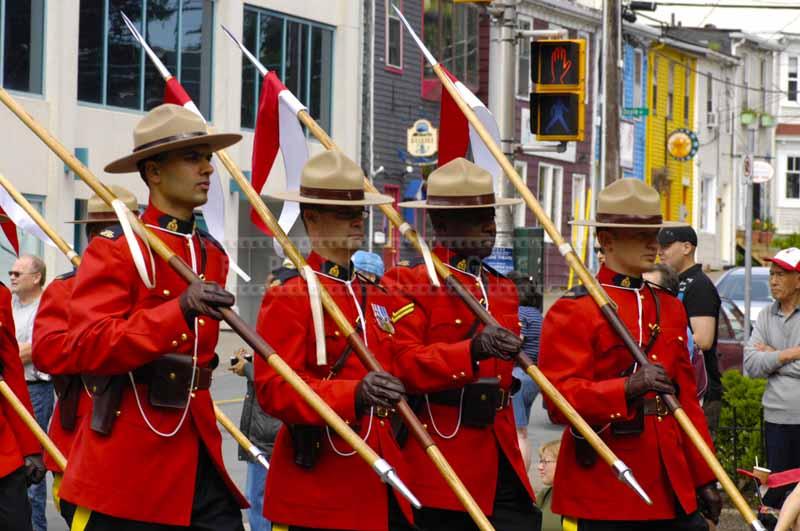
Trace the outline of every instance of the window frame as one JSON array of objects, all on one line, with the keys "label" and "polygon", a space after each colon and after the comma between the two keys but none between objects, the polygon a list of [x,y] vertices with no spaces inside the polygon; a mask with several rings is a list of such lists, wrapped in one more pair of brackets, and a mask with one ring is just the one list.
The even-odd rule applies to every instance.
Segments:
[{"label": "window frame", "polygon": [[652,115],[657,117],[658,113],[658,83],[659,65],[660,61],[658,56],[654,54],[652,64],[652,81],[651,85],[652,89],[652,96],[650,104],[652,108]]},{"label": "window frame", "polygon": [[[800,86],[800,55],[787,55],[786,86],[786,102],[790,105],[796,105],[800,104],[800,91],[798,90]],[[794,59],[794,72],[793,74],[790,67],[793,59]],[[793,92],[790,85],[794,82],[794,90]],[[794,99],[792,99],[792,95],[794,95]]]},{"label": "window frame", "polygon": [[[537,181],[539,197],[544,199],[543,206],[544,210],[555,226],[558,232],[561,233],[562,221],[562,206],[564,171],[563,166],[540,162],[537,169]],[[553,243],[553,241],[545,231],[545,243]],[[543,171],[549,175],[543,176]],[[543,182],[544,177],[544,186],[542,186]]]},{"label": "window frame", "polygon": [[[333,101],[335,74],[334,64],[336,41],[336,27],[266,8],[245,3],[242,7],[243,13],[243,25],[245,12],[250,11],[256,14],[256,43],[261,41],[261,15],[271,16],[282,19],[281,42],[281,65],[279,77],[282,81],[286,79],[286,48],[287,28],[288,22],[303,24],[308,27],[305,57],[306,81],[304,89],[310,96],[310,90],[312,74],[311,68],[312,44],[313,28],[329,31],[331,39],[329,62],[330,66],[330,93],[328,98],[327,111],[330,121],[327,131],[329,135],[333,135]],[[254,85],[253,127],[243,126],[242,121],[243,117],[240,112],[239,125],[242,131],[254,132],[257,119],[263,77],[254,69],[255,80]],[[304,95],[293,94],[308,107],[310,113],[310,101],[303,101]],[[256,57],[260,57],[261,49],[252,50]],[[308,130],[304,127],[306,138],[312,138]],[[241,82],[244,86],[244,76]],[[319,120],[318,115],[314,119]],[[323,128],[325,124],[320,124]]]},{"label": "window frame", "polygon": [[[517,100],[525,101],[529,101],[532,88],[531,69],[531,38],[517,38],[517,51],[515,79],[515,96]],[[520,93],[520,76],[521,64],[523,57],[523,48],[527,53],[528,90],[526,94]],[[519,14],[517,18],[517,22],[516,29],[524,30],[521,24],[528,24],[531,31],[533,29],[534,19],[531,15]]]},{"label": "window frame", "polygon": [[[796,197],[789,197],[788,194],[789,189],[788,182],[790,173],[795,174],[800,182],[800,152],[794,152],[785,154],[785,161],[783,161],[782,170],[783,170],[781,179],[782,189],[780,195],[780,203],[784,206],[791,206],[793,207],[800,206],[800,194]],[[796,162],[796,167],[792,170],[789,169],[790,159],[794,159]]]},{"label": "window frame", "polygon": [[684,124],[691,125],[690,106],[690,94],[692,73],[690,64],[683,64],[684,76],[684,83],[683,106],[683,116]]},{"label": "window frame", "polygon": [[[137,108],[116,105],[108,103],[108,64],[110,0],[103,0],[103,38],[102,53],[101,102],[81,100],[76,94],[76,101],[79,106],[102,108],[143,114],[149,111],[145,109],[146,89],[146,66],[152,62],[143,48],[139,47],[139,100]],[[214,29],[216,22],[216,8],[220,0],[203,0],[209,2],[211,17],[209,38],[210,42],[209,55],[209,98],[207,114],[203,116],[208,123],[212,122],[214,103],[214,75],[215,65],[214,61],[215,49]],[[178,0],[177,17],[176,62],[174,70],[170,72],[178,81],[182,82],[183,40],[183,32],[182,27],[184,0]],[[142,0],[140,18],[137,25],[137,30],[146,37],[147,11],[147,0]],[[194,102],[202,112],[203,105],[199,102]]]},{"label": "window frame", "polygon": [[[405,28],[397,14],[389,7],[393,0],[385,0],[385,20],[384,43],[384,70],[402,75],[404,67],[404,34]],[[389,62],[389,38],[390,36],[389,27],[390,18],[396,20],[399,25],[399,53],[400,61],[399,65],[394,65]],[[402,13],[403,10],[403,0],[397,0],[399,4],[399,8]]]},{"label": "window frame", "polygon": [[6,90],[16,93],[30,95],[34,95],[44,97],[46,84],[46,69],[47,31],[47,18],[48,0],[42,0],[41,8],[42,14],[41,31],[39,47],[40,47],[39,62],[39,71],[40,87],[39,91],[14,89],[5,87],[5,37],[6,5],[9,0],[0,0],[0,86]]},{"label": "window frame", "polygon": [[700,204],[699,231],[716,235],[717,205],[716,197],[717,195],[715,175],[710,174],[702,174],[700,178],[699,202]]},{"label": "window frame", "polygon": [[[512,222],[514,228],[525,227],[527,218],[527,208],[526,203],[522,202],[511,206]],[[524,183],[527,185],[528,166],[528,162],[522,159],[514,160],[514,167]],[[514,198],[521,198],[519,191],[514,188]]]},{"label": "window frame", "polygon": [[[642,50],[637,48],[633,52],[633,58],[634,62],[633,67],[634,71],[633,76],[633,107],[639,108],[643,106],[642,104],[645,99],[646,101],[646,95],[644,91],[643,75],[644,65],[644,54]],[[638,76],[636,75],[638,62]]]},{"label": "window frame", "polygon": [[674,117],[675,81],[675,62],[669,59],[668,67],[667,90],[667,97],[666,118],[673,121]]}]

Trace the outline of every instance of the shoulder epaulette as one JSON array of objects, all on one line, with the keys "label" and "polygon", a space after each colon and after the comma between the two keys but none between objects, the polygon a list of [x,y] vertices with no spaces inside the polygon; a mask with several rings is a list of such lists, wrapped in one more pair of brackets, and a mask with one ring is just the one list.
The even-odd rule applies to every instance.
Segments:
[{"label": "shoulder epaulette", "polygon": [[199,235],[203,238],[208,240],[220,250],[224,253],[226,252],[224,248],[221,243],[216,240],[210,233],[198,227],[197,226],[196,230]]},{"label": "shoulder epaulette", "polygon": [[577,299],[585,296],[589,294],[588,289],[583,285],[577,285],[562,295],[562,298]]},{"label": "shoulder epaulette", "polygon": [[483,263],[482,266],[490,273],[494,274],[494,275],[499,277],[506,278],[506,276],[487,264]]},{"label": "shoulder epaulette", "polygon": [[70,271],[55,277],[55,280],[66,280],[75,276],[77,271],[78,270],[74,269]]},{"label": "shoulder epaulette", "polygon": [[300,272],[294,268],[281,267],[273,271],[274,279],[270,285],[270,287],[280,286],[293,278],[300,276]]},{"label": "shoulder epaulette", "polygon": [[424,264],[424,259],[420,256],[415,256],[415,257],[398,261],[397,266],[402,267],[412,268]]},{"label": "shoulder epaulette", "polygon": [[122,227],[119,223],[108,227],[98,233],[98,236],[106,239],[115,240],[119,238],[124,235]]}]

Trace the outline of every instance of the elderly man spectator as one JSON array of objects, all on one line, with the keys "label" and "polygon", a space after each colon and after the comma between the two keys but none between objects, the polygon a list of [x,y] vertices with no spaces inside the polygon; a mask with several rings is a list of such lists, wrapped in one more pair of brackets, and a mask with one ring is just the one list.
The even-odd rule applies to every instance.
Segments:
[{"label": "elderly man spectator", "polygon": [[[24,367],[25,377],[38,424],[46,431],[54,406],[54,389],[49,375],[40,372],[32,365],[32,335],[34,319],[38,309],[46,278],[46,266],[40,258],[29,255],[22,255],[14,263],[9,273],[12,296],[12,309],[20,357]],[[45,511],[47,490],[45,481],[29,487],[28,495],[31,502],[33,527],[35,531],[46,531],[47,527]]]},{"label": "elderly man spectator", "polygon": [[689,226],[661,228],[658,237],[659,255],[662,261],[678,272],[679,282],[677,296],[683,303],[688,317],[694,343],[703,353],[708,385],[703,398],[703,408],[712,437],[716,436],[722,404],[722,386],[717,354],[717,331],[721,301],[716,287],[702,269],[702,264],[695,262],[695,254],[698,242],[696,232]]},{"label": "elderly man spectator", "polygon": [[770,261],[770,287],[774,302],[760,313],[744,353],[744,373],[750,377],[767,378],[766,388],[762,400],[764,411],[764,427],[768,465],[773,473],[800,467],[800,360],[800,269],[800,249],[790,248],[778,252]]}]

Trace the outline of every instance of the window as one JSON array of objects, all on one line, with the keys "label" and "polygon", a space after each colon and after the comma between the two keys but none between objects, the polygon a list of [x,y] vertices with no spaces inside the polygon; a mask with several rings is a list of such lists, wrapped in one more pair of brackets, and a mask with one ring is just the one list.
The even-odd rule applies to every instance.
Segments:
[{"label": "window", "polygon": [[[246,6],[244,10],[243,44],[253,52],[268,69],[277,73],[284,84],[299,100],[307,105],[310,113],[323,129],[331,133],[332,70],[334,30],[330,27],[291,17],[278,13]],[[242,61],[243,74],[241,108],[241,127],[255,128],[262,77],[249,61]]]},{"label": "window", "polygon": [[[479,27],[478,20],[479,12],[477,7],[463,4],[455,4],[450,0],[424,0],[423,32],[424,42],[434,55],[451,73],[468,86],[477,87],[479,66],[478,57],[478,35]],[[438,99],[440,84],[434,72],[426,62],[424,67],[423,84],[423,97]]]},{"label": "window", "polygon": [[716,234],[716,180],[713,175],[703,174],[700,184],[700,209],[701,211],[699,220],[700,224],[699,228],[703,232]]},{"label": "window", "polygon": [[[530,55],[531,39],[526,37],[522,37],[517,39],[518,52],[517,87],[516,91],[517,97],[527,99],[530,97],[531,87],[531,60]],[[532,20],[520,16],[517,22],[517,27],[521,30],[532,30]]]},{"label": "window", "polygon": [[750,65],[749,57],[745,55],[742,57],[742,61],[743,81],[741,91],[741,105],[740,103],[741,110],[750,109],[749,101]]},{"label": "window", "polygon": [[683,115],[684,123],[688,124],[689,120],[690,108],[690,94],[692,90],[691,83],[691,70],[689,65],[685,65],[683,69],[684,69],[684,85],[683,108]]},{"label": "window", "polygon": [[84,102],[145,111],[163,103],[164,83],[160,75],[124,24],[121,14],[123,10],[143,34],[150,46],[169,70],[180,81],[206,118],[211,119],[213,7],[213,0],[144,0],[138,3],[125,0],[81,0],[78,51],[78,99]]},{"label": "window", "polygon": [[646,98],[643,93],[642,84],[643,54],[641,50],[634,50],[634,57],[633,90],[633,107],[641,107]]},{"label": "window", "polygon": [[45,0],[0,0],[0,67],[0,86],[12,90],[41,94],[43,87],[43,74],[44,20]]},{"label": "window", "polygon": [[713,88],[714,88],[712,75],[709,72],[706,76],[706,113],[714,113],[714,95]]},{"label": "window", "polygon": [[800,199],[800,156],[788,156],[787,159],[786,184],[786,199]]},{"label": "window", "polygon": [[[735,119],[734,114],[734,110],[729,108],[725,114],[724,118],[725,124],[725,134],[732,134]],[[734,91],[731,85],[731,78],[727,75],[725,78],[725,85],[724,89],[726,102],[732,102],[734,98]]]},{"label": "window", "polygon": [[652,112],[653,116],[656,116],[658,111],[658,82],[659,64],[660,62],[658,57],[653,57],[653,69],[652,92],[652,104],[651,102]]},{"label": "window", "polygon": [[[386,0],[386,40],[385,61],[387,66],[399,69],[403,67],[402,59],[403,53],[403,29],[401,21],[394,10],[390,8],[391,0]],[[398,6],[402,12],[403,7],[401,1]]]},{"label": "window", "polygon": [[[538,184],[539,198],[546,213],[553,222],[559,232],[561,232],[562,210],[561,202],[563,187],[563,167],[540,163],[539,166],[539,180]],[[549,236],[545,233],[545,242],[553,243]]]},{"label": "window", "polygon": [[670,60],[668,67],[667,94],[667,110],[666,112],[668,120],[673,118],[674,102],[675,72],[675,63]]},{"label": "window", "polygon": [[790,56],[788,59],[788,78],[787,97],[789,101],[796,102],[798,101],[798,56]]},{"label": "window", "polygon": [[[586,188],[587,178],[585,174],[572,173],[572,212],[571,219],[578,220],[583,220],[587,219],[586,212]],[[583,227],[576,225],[572,227],[572,243],[578,255],[583,259],[584,254],[583,251],[585,247],[585,232]]]}]

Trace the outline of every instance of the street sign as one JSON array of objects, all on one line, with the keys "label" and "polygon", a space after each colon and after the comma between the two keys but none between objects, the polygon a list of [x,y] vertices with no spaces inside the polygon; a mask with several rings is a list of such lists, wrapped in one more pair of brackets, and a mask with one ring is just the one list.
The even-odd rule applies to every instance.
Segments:
[{"label": "street sign", "polygon": [[649,114],[649,108],[645,107],[626,107],[622,109],[622,116],[626,118],[634,118],[647,117]]},{"label": "street sign", "polygon": [[667,150],[670,156],[680,161],[686,161],[692,159],[696,154],[699,148],[699,142],[695,133],[689,129],[683,128],[679,128],[669,134],[667,138]]},{"label": "street sign", "polygon": [[531,78],[533,82],[533,90],[530,98],[531,120],[531,132],[535,134],[538,141],[582,141],[584,137],[585,65],[586,61],[585,50],[586,43],[584,39],[555,39],[551,40],[535,40],[531,42]]},{"label": "street sign", "polygon": [[748,154],[743,157],[743,175],[745,179],[750,179],[752,176],[753,166],[753,162],[752,155]]},{"label": "street sign", "polygon": [[774,176],[774,168],[768,161],[757,160],[752,162],[752,183],[764,183],[769,181]]}]

